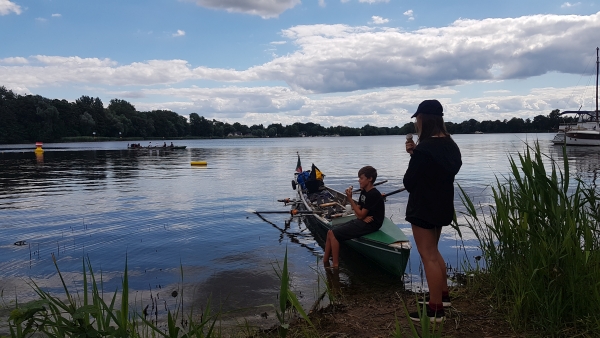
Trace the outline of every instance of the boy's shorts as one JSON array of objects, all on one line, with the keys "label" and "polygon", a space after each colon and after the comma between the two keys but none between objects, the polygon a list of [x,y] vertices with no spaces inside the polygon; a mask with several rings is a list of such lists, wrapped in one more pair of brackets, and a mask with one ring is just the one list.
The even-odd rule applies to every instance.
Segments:
[{"label": "boy's shorts", "polygon": [[342,224],[335,227],[332,230],[335,237],[338,241],[345,241],[351,239],[360,237],[379,230],[380,227],[377,227],[358,219],[354,219]]}]

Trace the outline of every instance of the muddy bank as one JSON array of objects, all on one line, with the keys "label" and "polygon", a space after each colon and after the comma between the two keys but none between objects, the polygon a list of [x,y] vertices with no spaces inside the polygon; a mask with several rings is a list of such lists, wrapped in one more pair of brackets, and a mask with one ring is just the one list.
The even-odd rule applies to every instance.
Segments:
[{"label": "muddy bank", "polygon": [[[417,310],[416,299],[417,295],[396,285],[379,285],[375,289],[362,286],[350,286],[338,285],[337,296],[332,302],[325,297],[320,308],[312,310],[309,315],[317,330],[317,337],[392,337],[396,328],[397,319],[401,328],[403,337],[412,337],[411,321],[405,311],[405,307],[410,312]],[[453,287],[451,290],[452,306],[446,309],[446,320],[441,328],[443,337],[531,337],[532,334],[514,332],[503,318],[501,312],[494,308],[491,301],[481,294],[465,287]],[[302,320],[297,320],[292,323],[288,337],[305,337],[309,326]],[[267,336],[272,337],[278,336],[276,330],[272,329],[262,333]],[[422,329],[419,323],[415,323],[416,330],[420,335]]]}]

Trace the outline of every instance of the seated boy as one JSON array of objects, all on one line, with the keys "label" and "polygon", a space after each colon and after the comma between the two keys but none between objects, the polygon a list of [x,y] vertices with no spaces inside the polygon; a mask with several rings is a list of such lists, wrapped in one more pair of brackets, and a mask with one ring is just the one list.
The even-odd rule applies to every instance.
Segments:
[{"label": "seated boy", "polygon": [[369,165],[360,169],[358,173],[358,180],[361,191],[357,204],[352,198],[352,186],[345,190],[347,198],[357,218],[340,225],[339,225],[328,231],[326,241],[323,261],[325,266],[328,267],[330,257],[333,257],[333,268],[339,267],[339,242],[359,237],[376,231],[380,229],[383,223],[385,214],[385,207],[384,200],[381,194],[373,185],[377,177],[377,170]]}]

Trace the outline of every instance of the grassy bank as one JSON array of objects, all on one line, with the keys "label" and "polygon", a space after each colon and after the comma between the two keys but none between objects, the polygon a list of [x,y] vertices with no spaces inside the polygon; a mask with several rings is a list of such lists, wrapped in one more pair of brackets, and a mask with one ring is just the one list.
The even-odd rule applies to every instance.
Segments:
[{"label": "grassy bank", "polygon": [[511,171],[508,177],[498,178],[493,187],[493,204],[489,209],[476,205],[462,192],[463,201],[468,210],[466,217],[469,227],[477,236],[484,258],[485,270],[475,274],[474,285],[489,295],[493,306],[504,315],[514,329],[538,332],[543,336],[600,336],[600,265],[599,206],[600,198],[595,188],[578,179],[571,180],[567,158],[564,150],[562,163],[552,160],[549,169],[544,166],[544,156],[537,142],[533,148],[529,148],[516,159],[509,158]]}]

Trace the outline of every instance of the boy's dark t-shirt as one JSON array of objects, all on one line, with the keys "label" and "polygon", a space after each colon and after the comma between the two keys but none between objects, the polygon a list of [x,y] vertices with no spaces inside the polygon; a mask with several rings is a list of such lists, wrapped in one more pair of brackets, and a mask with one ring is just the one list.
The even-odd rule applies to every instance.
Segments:
[{"label": "boy's dark t-shirt", "polygon": [[368,224],[377,230],[380,228],[383,223],[385,215],[385,204],[383,198],[381,194],[376,188],[373,188],[367,192],[361,189],[361,194],[359,197],[358,204],[363,208],[368,210],[367,216],[373,216],[373,221]]}]

